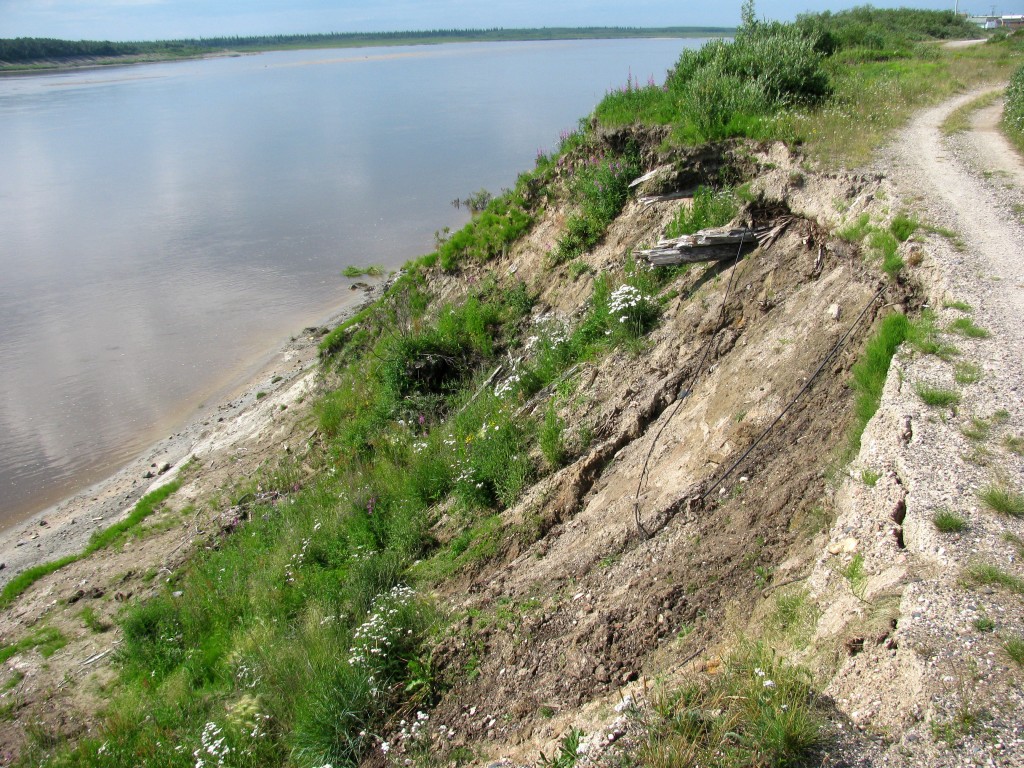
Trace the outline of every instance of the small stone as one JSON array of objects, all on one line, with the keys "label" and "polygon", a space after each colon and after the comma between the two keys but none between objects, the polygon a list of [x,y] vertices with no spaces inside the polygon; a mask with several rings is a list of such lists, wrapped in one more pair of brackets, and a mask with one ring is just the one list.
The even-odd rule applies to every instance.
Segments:
[{"label": "small stone", "polygon": [[834,542],[828,546],[828,552],[831,554],[852,553],[856,551],[857,547],[857,541],[854,537],[849,537],[837,542]]},{"label": "small stone", "polygon": [[832,303],[828,308],[827,312],[830,317],[835,321],[839,321],[841,314],[841,306],[837,303]]}]

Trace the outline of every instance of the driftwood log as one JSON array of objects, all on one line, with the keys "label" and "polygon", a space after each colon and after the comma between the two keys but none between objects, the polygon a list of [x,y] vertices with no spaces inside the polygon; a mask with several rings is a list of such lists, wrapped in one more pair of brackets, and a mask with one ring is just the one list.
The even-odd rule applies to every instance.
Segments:
[{"label": "driftwood log", "polygon": [[639,255],[655,266],[661,266],[723,260],[736,256],[737,252],[743,249],[751,249],[757,246],[764,231],[744,228],[702,230],[693,234],[659,241],[654,248],[639,251]]}]

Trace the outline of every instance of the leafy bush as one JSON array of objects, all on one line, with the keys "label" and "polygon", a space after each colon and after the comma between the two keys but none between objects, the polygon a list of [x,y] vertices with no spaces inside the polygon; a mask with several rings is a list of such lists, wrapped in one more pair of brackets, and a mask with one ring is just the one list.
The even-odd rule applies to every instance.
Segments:
[{"label": "leafy bush", "polygon": [[1024,66],[1020,66],[1012,77],[1005,93],[1005,104],[1003,118],[1003,125],[1007,134],[1020,150],[1024,153]]},{"label": "leafy bush", "polygon": [[565,233],[560,237],[552,257],[555,263],[561,263],[575,258],[589,250],[601,240],[608,226],[621,211],[627,200],[629,183],[639,175],[641,167],[638,152],[628,150],[621,157],[592,155],[576,170],[570,185],[570,197],[578,211],[567,220]]}]

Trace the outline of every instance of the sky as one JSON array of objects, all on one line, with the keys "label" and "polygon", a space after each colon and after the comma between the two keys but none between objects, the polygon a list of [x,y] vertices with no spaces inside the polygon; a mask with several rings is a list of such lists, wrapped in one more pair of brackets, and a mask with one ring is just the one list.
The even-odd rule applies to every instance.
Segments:
[{"label": "sky", "polygon": [[[741,0],[724,0],[714,3],[690,0],[461,0],[0,0],[0,38],[23,37],[105,40],[148,40],[236,35],[283,34],[464,28],[582,26],[733,26],[739,22]],[[786,21],[805,11],[843,10],[865,0],[758,0],[757,16]],[[961,10],[982,13],[1024,14],[1024,0],[959,0]],[[908,7],[948,9],[957,1],[937,2],[926,0],[873,0],[874,7]]]}]

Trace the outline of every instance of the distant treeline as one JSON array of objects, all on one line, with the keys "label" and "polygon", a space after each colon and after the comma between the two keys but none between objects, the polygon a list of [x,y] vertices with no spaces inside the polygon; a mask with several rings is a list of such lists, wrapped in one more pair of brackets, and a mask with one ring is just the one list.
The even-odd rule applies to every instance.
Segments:
[{"label": "distant treeline", "polygon": [[73,41],[45,38],[0,39],[0,62],[17,63],[48,59],[69,59],[83,57],[108,57],[142,55],[181,56],[221,50],[262,50],[301,47],[352,47],[364,45],[386,45],[465,41],[514,41],[570,39],[677,37],[731,35],[735,29],[719,27],[675,27],[653,28],[611,27],[587,27],[583,28],[489,29],[454,29],[398,32],[378,32],[218,37],[161,41],[116,42],[106,41]]}]

